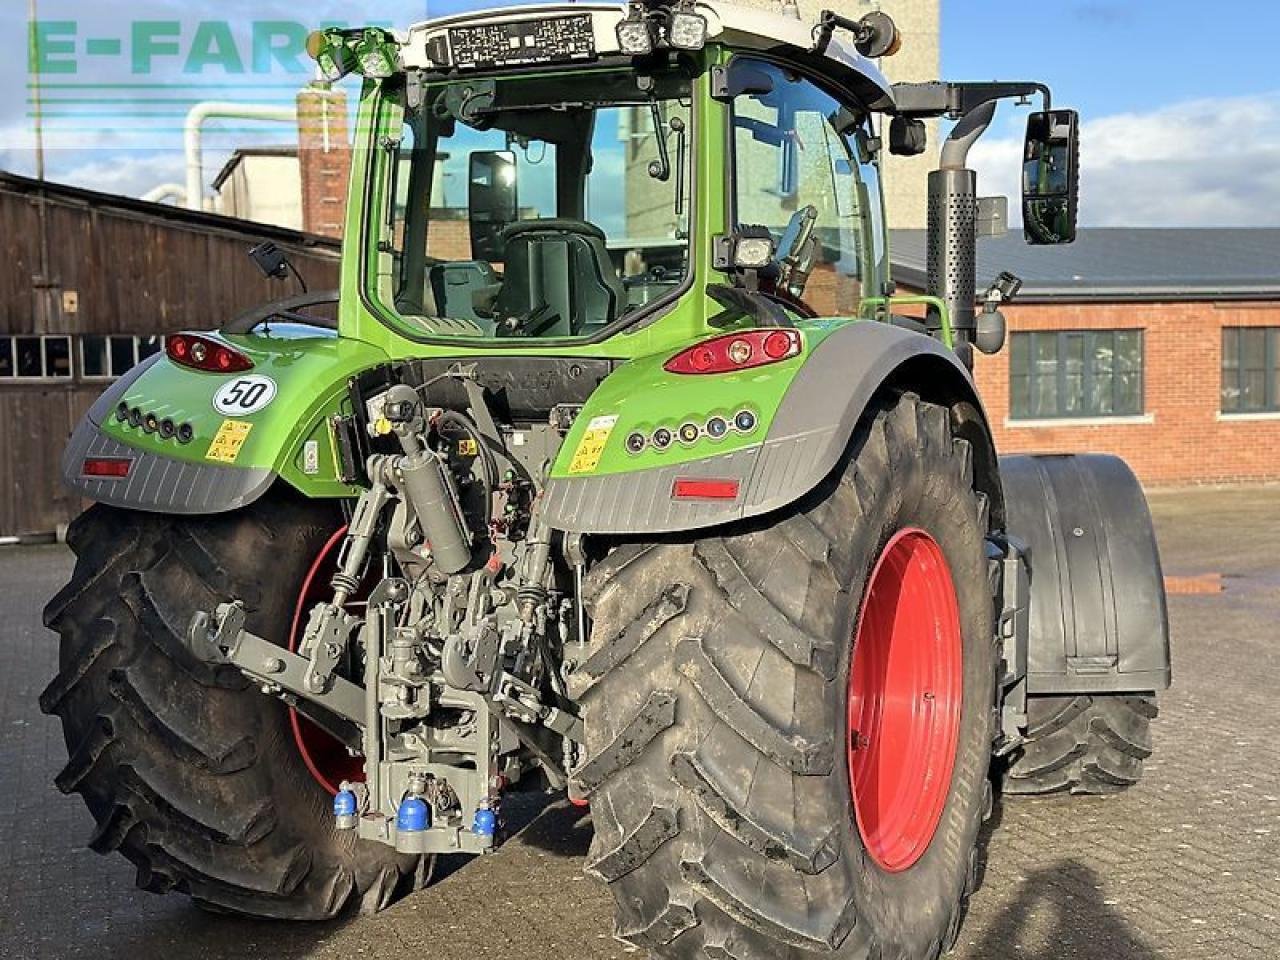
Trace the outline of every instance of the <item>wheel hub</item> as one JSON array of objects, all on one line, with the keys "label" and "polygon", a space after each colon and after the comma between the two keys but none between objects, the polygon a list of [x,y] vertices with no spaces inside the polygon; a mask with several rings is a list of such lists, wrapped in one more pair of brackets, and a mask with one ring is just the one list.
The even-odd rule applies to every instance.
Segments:
[{"label": "wheel hub", "polygon": [[961,629],[954,585],[948,564],[938,543],[922,529],[908,528],[898,531],[885,546],[867,584],[855,632],[847,703],[848,767],[855,820],[865,848],[877,865],[887,872],[902,872],[918,862],[933,839],[949,794],[958,740],[963,685]]}]

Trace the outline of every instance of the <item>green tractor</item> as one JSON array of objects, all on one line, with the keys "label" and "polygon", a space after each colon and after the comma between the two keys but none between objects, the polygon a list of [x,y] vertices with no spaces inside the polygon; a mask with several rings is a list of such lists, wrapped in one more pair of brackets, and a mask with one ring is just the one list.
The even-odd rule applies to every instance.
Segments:
[{"label": "green tractor", "polygon": [[[977,197],[965,156],[1003,98],[1043,98],[1028,127],[1023,215],[1032,242],[1070,241],[1076,216],[1076,120],[1035,83],[889,85],[872,62],[898,44],[887,16],[800,18],[710,2],[522,7],[436,19],[401,32],[325,30],[308,44],[324,76],[363,75],[339,293],[281,301],[210,332],[181,334],[106,391],[74,432],[64,461],[67,483],[95,503],[70,529],[76,571],[45,613],[61,640],[60,670],[41,702],[62,720],[70,758],[56,783],[82,795],[97,824],[89,846],[126,855],[146,890],[180,892],[217,911],[304,920],[379,909],[425,881],[437,854],[492,851],[511,791],[556,789],[588,808],[595,830],[587,868],[614,892],[618,936],[664,957],[935,957],[953,944],[977,873],[977,839],[997,786],[1014,793],[1117,791],[1138,781],[1169,659],[1162,577],[1143,493],[1123,463],[1105,456],[998,457],[971,374],[974,352],[1000,349],[1012,276],[976,295],[974,239],[998,207]],[[919,154],[930,118],[957,119],[929,181],[930,283],[922,295],[896,296],[890,279],[879,170],[884,153]]]}]

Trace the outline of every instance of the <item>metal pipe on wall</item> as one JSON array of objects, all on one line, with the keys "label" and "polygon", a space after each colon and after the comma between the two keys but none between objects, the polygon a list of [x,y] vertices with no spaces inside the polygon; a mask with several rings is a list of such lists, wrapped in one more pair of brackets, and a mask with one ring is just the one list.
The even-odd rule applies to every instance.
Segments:
[{"label": "metal pipe on wall", "polygon": [[282,106],[239,104],[232,102],[206,101],[196,105],[188,112],[184,127],[184,146],[186,162],[186,206],[191,210],[204,210],[204,193],[202,159],[202,128],[205,121],[215,118],[231,118],[275,122],[287,122],[296,123],[297,116],[294,106]]}]

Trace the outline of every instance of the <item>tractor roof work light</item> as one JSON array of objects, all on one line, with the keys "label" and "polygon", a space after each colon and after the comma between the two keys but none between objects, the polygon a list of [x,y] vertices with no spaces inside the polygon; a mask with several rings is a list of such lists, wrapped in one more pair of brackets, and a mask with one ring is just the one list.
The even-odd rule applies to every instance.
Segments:
[{"label": "tractor roof work light", "polygon": [[683,50],[701,50],[705,45],[708,32],[708,24],[706,18],[699,14],[686,9],[676,9],[671,13],[667,26],[667,40],[671,47]]},{"label": "tractor roof work light", "polygon": [[307,38],[306,49],[309,56],[316,62],[319,73],[323,79],[332,83],[341,80],[355,69],[356,61],[341,32],[336,30],[314,31]]},{"label": "tractor roof work light", "polygon": [[628,17],[616,25],[616,36],[620,50],[625,54],[632,56],[646,56],[654,50],[654,37],[652,25],[642,8],[632,7]]},{"label": "tractor roof work light", "polygon": [[384,79],[392,76],[399,70],[399,58],[397,45],[393,38],[384,31],[377,29],[367,29],[355,45],[355,55],[362,75],[369,78]]}]

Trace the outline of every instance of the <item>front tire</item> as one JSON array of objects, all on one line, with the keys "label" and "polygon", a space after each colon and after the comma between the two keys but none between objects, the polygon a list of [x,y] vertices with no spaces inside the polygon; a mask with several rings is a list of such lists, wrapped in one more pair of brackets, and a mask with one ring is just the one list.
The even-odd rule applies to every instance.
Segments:
[{"label": "front tire", "polygon": [[[986,500],[974,490],[969,445],[951,434],[948,410],[903,393],[871,413],[856,433],[844,465],[804,502],[780,515],[734,525],[697,541],[618,545],[589,575],[587,592],[594,622],[589,657],[572,674],[571,688],[584,707],[587,759],[575,772],[576,789],[589,796],[596,832],[587,869],[608,883],[615,899],[618,936],[667,958],[798,958],[821,954],[857,959],[886,957],[932,960],[953,943],[976,876],[976,840],[991,799],[987,776],[993,732],[995,656],[985,552]],[[858,826],[868,810],[851,799],[864,779],[850,753],[850,678],[855,634],[862,638],[868,581],[904,531],[917,531],[940,549],[954,586],[959,701],[951,756],[929,770],[947,769],[934,828],[925,828],[921,849],[904,853],[877,846],[876,831]]]},{"label": "front tire", "polygon": [[71,580],[45,609],[45,624],[60,634],[60,671],[39,699],[43,711],[60,716],[70,759],[55,780],[61,791],[80,793],[97,824],[88,846],[101,853],[118,851],[136,865],[138,886],[154,892],[181,891],[212,910],[307,921],[332,917],[354,908],[375,911],[424,880],[429,862],[333,830],[329,796],[305,768],[282,703],[257,691],[235,668],[204,665],[189,654],[182,639],[192,615],[234,597],[246,601],[250,631],[285,642],[306,570],[341,520],[332,508],[280,493],[233,514],[181,517],[93,506],[72,524],[68,540],[78,559]]}]

